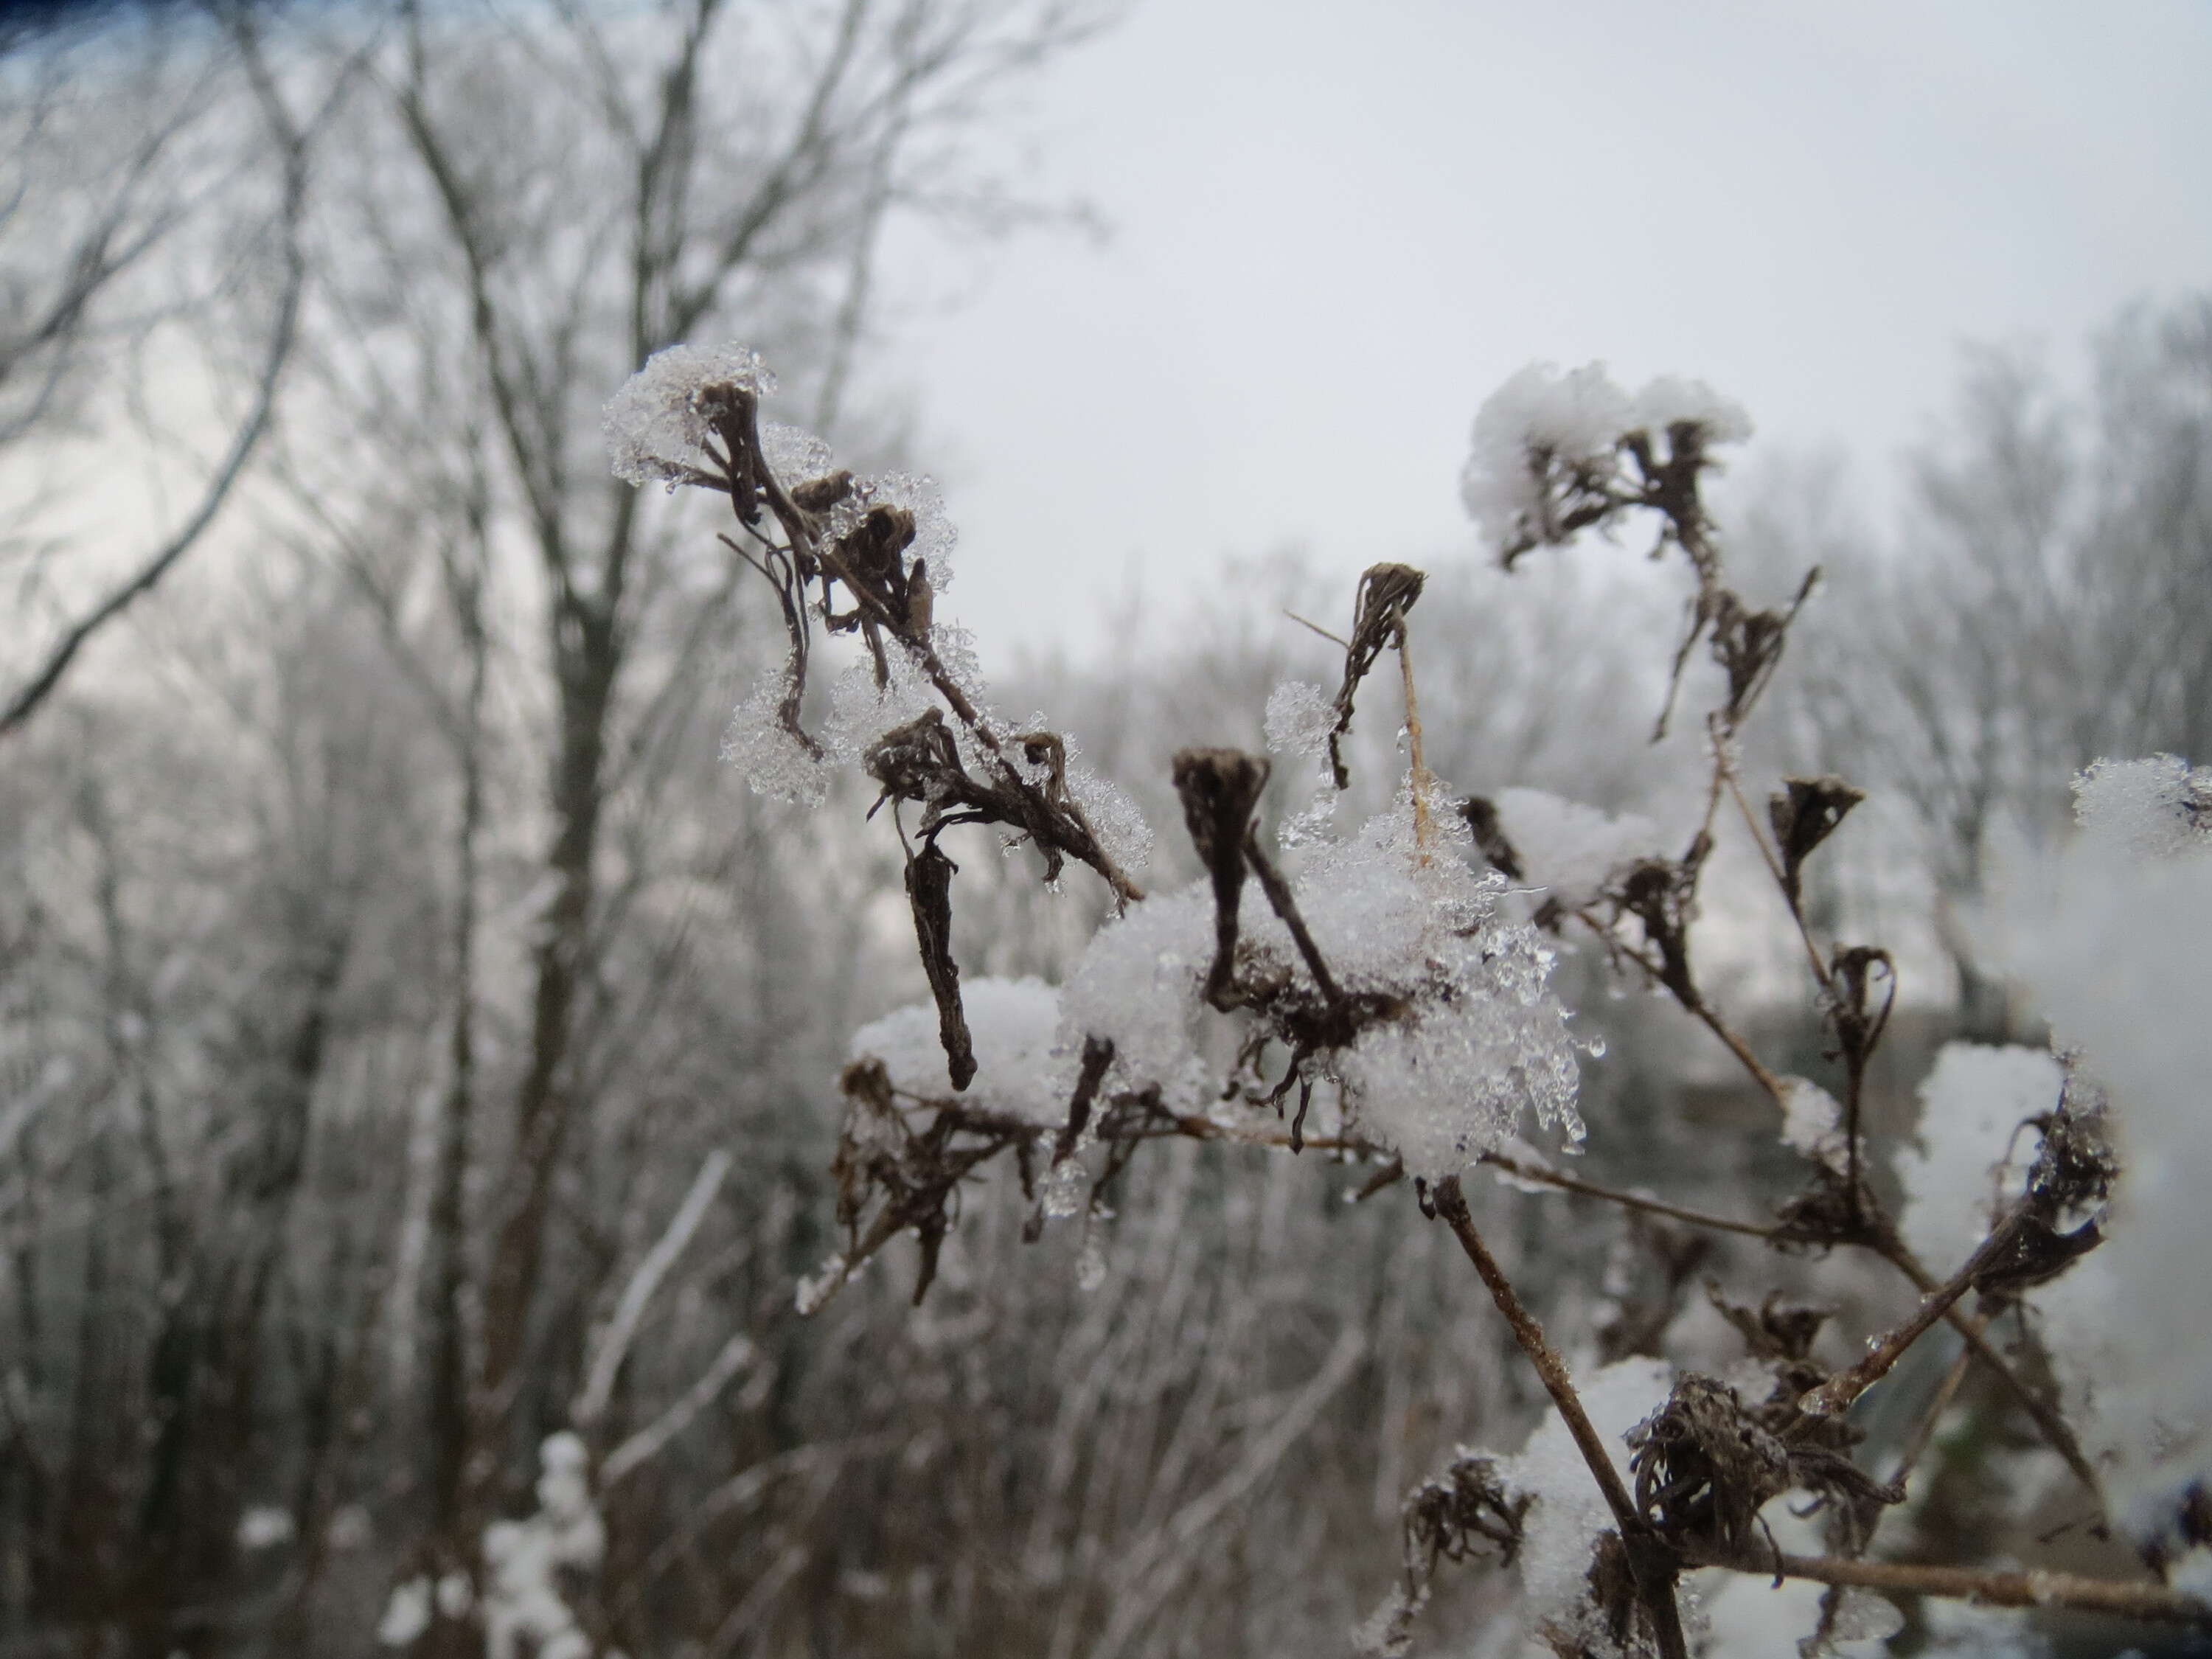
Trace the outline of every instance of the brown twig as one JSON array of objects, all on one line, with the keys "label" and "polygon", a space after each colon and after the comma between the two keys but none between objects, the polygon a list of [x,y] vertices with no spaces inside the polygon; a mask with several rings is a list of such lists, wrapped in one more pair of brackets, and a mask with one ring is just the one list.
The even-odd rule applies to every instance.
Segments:
[{"label": "brown twig", "polygon": [[[1944,1375],[1901,1450],[1891,1478],[1892,1483],[1902,1486],[1932,1440],[1940,1420],[1957,1395],[1975,1358],[1972,1346],[1962,1344],[1960,1352]],[[1986,1315],[1973,1316],[1976,1327],[1984,1329],[1988,1322]]]},{"label": "brown twig", "polygon": [[2212,1604],[2158,1583],[2109,1580],[2058,1571],[1987,1569],[1753,1552],[1739,1557],[1703,1557],[1698,1563],[1761,1577],[1779,1576],[1897,1594],[1932,1595],[2002,1607],[2072,1609],[2212,1630]]},{"label": "brown twig", "polygon": [[1477,1157],[1480,1163],[1498,1168],[1514,1176],[1703,1228],[1771,1241],[1778,1231],[1771,1227],[1696,1211],[1633,1193],[1607,1188],[1497,1152],[1483,1152]]},{"label": "brown twig", "polygon": [[1656,1534],[1635,1504],[1602,1438],[1583,1407],[1563,1358],[1549,1342],[1540,1322],[1522,1300],[1476,1229],[1458,1176],[1451,1176],[1436,1184],[1434,1208],[1451,1229],[1547,1389],[1613,1514],[1635,1576],[1642,1603],[1651,1616],[1663,1659],[1687,1659],[1688,1650],[1674,1597],[1673,1571],[1662,1565]]}]

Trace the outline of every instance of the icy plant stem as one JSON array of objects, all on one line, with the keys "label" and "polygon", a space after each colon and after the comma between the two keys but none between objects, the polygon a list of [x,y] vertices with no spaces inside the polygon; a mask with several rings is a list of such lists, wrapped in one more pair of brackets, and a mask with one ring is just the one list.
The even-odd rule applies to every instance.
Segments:
[{"label": "icy plant stem", "polygon": [[1688,1652],[1675,1601],[1672,1573],[1656,1571],[1650,1551],[1638,1547],[1651,1542],[1651,1528],[1638,1510],[1603,1440],[1582,1405],[1564,1359],[1549,1342],[1539,1322],[1520,1298],[1476,1229],[1458,1176],[1453,1175],[1437,1184],[1434,1200],[1436,1209],[1453,1231],[1551,1396],[1613,1516],[1658,1638],[1662,1659],[1686,1659]]}]

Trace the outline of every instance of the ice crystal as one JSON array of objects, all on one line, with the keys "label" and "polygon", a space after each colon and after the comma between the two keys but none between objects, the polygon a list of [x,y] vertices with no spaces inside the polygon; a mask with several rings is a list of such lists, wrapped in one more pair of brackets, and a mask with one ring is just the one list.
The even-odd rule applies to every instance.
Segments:
[{"label": "ice crystal", "polygon": [[[1410,793],[1346,843],[1321,848],[1291,886],[1297,906],[1340,993],[1377,1012],[1325,1060],[1361,1130],[1397,1152],[1409,1172],[1433,1179],[1455,1172],[1514,1132],[1523,1106],[1573,1141],[1583,1133],[1574,1106],[1578,1070],[1565,1012],[1547,988],[1553,954],[1537,933],[1498,915],[1500,880],[1475,874],[1465,860],[1468,833],[1439,791],[1425,803],[1425,838],[1418,837]],[[1132,1089],[1156,1084],[1187,1093],[1199,1060],[1200,988],[1213,952],[1211,885],[1202,883],[1146,902],[1099,931],[1062,994],[1061,1047],[1068,1050],[1091,1036],[1114,1041],[1115,1080]],[[1264,981],[1303,985],[1309,1001],[1321,996],[1301,951],[1255,884],[1245,889],[1239,918],[1246,966]]]},{"label": "ice crystal", "polygon": [[1149,860],[1155,835],[1133,798],[1120,787],[1082,763],[1071,761],[1066,772],[1068,792],[1082,811],[1102,851],[1124,871],[1140,871]]},{"label": "ice crystal", "polygon": [[710,387],[730,384],[763,398],[775,392],[775,380],[754,349],[734,342],[718,349],[680,343],[655,353],[605,404],[602,424],[616,476],[633,484],[679,481],[709,465],[704,447],[711,430],[700,406],[700,394]]},{"label": "ice crystal", "polygon": [[2170,754],[2130,761],[2099,760],[2077,776],[2073,784],[2078,818],[2085,840],[2124,856],[2138,859],[2170,857],[2187,853],[2212,851],[2212,766],[2191,769],[2186,762]]},{"label": "ice crystal", "polygon": [[1062,991],[1061,1042],[1076,1051],[1087,1036],[1111,1040],[1116,1047],[1112,1076],[1130,1087],[1187,1079],[1198,1060],[1194,1032],[1200,984],[1210,963],[1212,941],[1212,902],[1209,884],[1200,882],[1177,891],[1155,895],[1098,930]]},{"label": "ice crystal", "polygon": [[786,486],[828,475],[836,470],[836,455],[827,442],[809,430],[778,422],[764,422],[759,425],[762,455],[775,478]]},{"label": "ice crystal", "polygon": [[780,712],[792,686],[794,669],[789,658],[763,672],[745,701],[738,707],[722,742],[721,758],[740,773],[754,793],[811,807],[818,805],[826,796],[830,770],[823,759],[808,750],[783,724]]},{"label": "ice crystal", "polygon": [[1328,736],[1338,718],[1334,702],[1320,686],[1304,681],[1287,681],[1277,686],[1267,699],[1263,727],[1268,749],[1274,752],[1316,761],[1324,754]]}]

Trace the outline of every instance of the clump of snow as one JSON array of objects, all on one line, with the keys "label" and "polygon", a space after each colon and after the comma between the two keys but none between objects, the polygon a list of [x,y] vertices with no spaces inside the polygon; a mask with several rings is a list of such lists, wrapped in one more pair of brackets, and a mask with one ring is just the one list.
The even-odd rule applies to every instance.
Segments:
[{"label": "clump of snow", "polygon": [[635,486],[652,482],[675,483],[709,465],[704,447],[711,430],[700,406],[700,394],[710,387],[728,384],[765,398],[775,391],[775,380],[754,349],[735,343],[716,349],[678,343],[654,354],[604,406],[602,424],[616,475]]},{"label": "clump of snow", "polygon": [[[1614,1526],[1613,1517],[1563,1418],[1553,1409],[1533,1433],[1522,1453],[1503,1466],[1508,1485],[1534,1498],[1523,1522],[1523,1542],[1519,1559],[1528,1627],[1540,1632],[1551,1626],[1572,1642],[1597,1620],[1587,1597],[1587,1577],[1599,1534]],[[1672,1369],[1662,1359],[1634,1356],[1604,1366],[1577,1383],[1583,1405],[1626,1484],[1632,1486],[1625,1437],[1667,1400],[1673,1384]]]},{"label": "clump of snow", "polygon": [[[1321,847],[1291,885],[1297,908],[1341,993],[1382,1010],[1326,1060],[1361,1129],[1399,1154],[1409,1174],[1439,1180],[1514,1133],[1525,1105],[1540,1122],[1578,1141],[1577,1052],[1565,1010],[1547,988],[1554,955],[1537,932],[1498,914],[1502,880],[1474,873],[1466,859],[1471,836],[1440,792],[1432,791],[1425,805],[1426,842],[1417,841],[1411,792],[1346,842]],[[1115,1042],[1115,1079],[1129,1088],[1155,1082],[1188,1097],[1200,1068],[1194,1033],[1203,1009],[1199,993],[1214,949],[1212,888],[1202,883],[1146,902],[1100,930],[1062,994],[1061,1047],[1071,1049],[1092,1035]],[[1302,952],[1254,883],[1244,890],[1240,915],[1242,972],[1297,988],[1310,1002],[1322,995]]]},{"label": "clump of snow", "polygon": [[1784,1077],[1782,1142],[1802,1156],[1839,1174],[1847,1172],[1849,1159],[1840,1103],[1824,1089],[1801,1076]]},{"label": "clump of snow", "polygon": [[[1032,975],[1013,980],[984,977],[963,981],[961,998],[975,1047],[977,1073],[962,1098],[975,1106],[1038,1122],[1054,1122],[1064,1117],[1076,1070],[1071,1057],[1055,1045],[1060,1011],[1058,993]],[[923,1002],[900,1008],[857,1031],[851,1045],[854,1058],[873,1057],[883,1063],[895,1089],[922,1098],[940,1099],[951,1096],[935,1005]]]},{"label": "clump of snow", "polygon": [[1552,539],[1549,496],[1558,481],[1574,475],[1608,476],[1615,465],[1613,452],[1622,434],[1634,427],[1630,400],[1597,362],[1563,374],[1553,365],[1538,362],[1516,374],[1485,402],[1474,422],[1472,453],[1461,479],[1462,501],[1470,515],[1494,543],[1508,545],[1524,538],[1540,542]]},{"label": "clump of snow", "polygon": [[2100,759],[2078,775],[2073,784],[2077,819],[2085,840],[2113,854],[2133,859],[2154,859],[2212,850],[2212,766],[2191,769],[2185,760],[2162,754],[2130,762]]},{"label": "clump of snow", "polygon": [[1516,374],[1484,403],[1474,425],[1472,453],[1462,476],[1462,501],[1488,540],[1506,552],[1559,541],[1571,510],[1592,507],[1600,517],[1629,496],[1619,492],[1621,443],[1632,433],[1669,433],[1678,425],[1694,424],[1705,445],[1740,441],[1750,436],[1751,422],[1742,407],[1697,380],[1660,376],[1632,398],[1609,378],[1601,362],[1563,374],[1555,366],[1539,362]]},{"label": "clump of snow", "polygon": [[1338,715],[1333,701],[1322,687],[1310,682],[1292,680],[1278,684],[1271,693],[1266,707],[1263,727],[1267,748],[1273,752],[1314,760],[1323,754]]},{"label": "clump of snow", "polygon": [[[1194,1037],[1200,988],[1212,957],[1213,905],[1210,884],[1200,881],[1176,892],[1155,895],[1099,929],[1061,991],[1062,1046],[1077,1050],[1089,1036],[1110,1040],[1116,1045],[1111,1076],[1121,1086],[1138,1087],[1152,1082],[1193,1094],[1199,1060]],[[1252,896],[1248,892],[1243,915],[1254,918]]]},{"label": "clump of snow", "polygon": [[[1720,1571],[1702,1598],[1708,1629],[1707,1644],[1699,1650],[1704,1659],[1787,1659],[1805,1650],[1801,1645],[1819,1626],[1824,1585],[1796,1578],[1781,1581]],[[1894,1604],[1869,1590],[1853,1589],[1844,1591],[1830,1638],[1817,1651],[1833,1659],[1877,1659],[1888,1653],[1887,1638],[1902,1629],[1903,1616]]]},{"label": "clump of snow", "polygon": [[377,1640],[384,1646],[394,1648],[410,1647],[428,1627],[432,1616],[432,1583],[428,1575],[417,1575],[395,1585],[389,1595],[377,1629]]},{"label": "clump of snow", "polygon": [[1664,374],[1648,383],[1634,398],[1631,418],[1634,424],[1653,432],[1666,433],[1677,424],[1695,424],[1706,445],[1745,441],[1752,435],[1753,427],[1747,413],[1741,404],[1719,394],[1702,380]]},{"label": "clump of snow", "polygon": [[2212,1075],[2212,1021],[2208,1021],[2205,987],[2212,984],[2212,860],[2185,810],[2197,778],[2169,758],[2091,767],[2078,787],[2085,832],[2063,872],[2053,914],[2016,963],[2052,1021],[2055,1040],[2078,1047],[2077,1071],[2091,1073],[2109,1096],[2109,1128],[2122,1166],[2102,1246],[2064,1278],[2036,1293],[2070,1417],[2108,1471],[2108,1486],[2122,1521],[2144,1540],[2166,1536],[2176,1508],[2192,1486],[2212,1492],[2212,1375],[2199,1343],[2175,1339],[2212,1328],[2212,1277],[2203,1271],[2203,1194],[2212,1188],[2212,1113],[2205,1109],[2204,1079]]},{"label": "clump of snow", "polygon": [[[1417,843],[1411,790],[1402,790],[1394,809],[1370,821],[1352,840],[1317,854],[1292,890],[1323,958],[1348,994],[1369,993],[1401,1000],[1403,1012],[1370,1025],[1334,1060],[1359,1123],[1400,1155],[1408,1173],[1437,1180],[1516,1133],[1522,1106],[1532,1107],[1540,1122],[1578,1142],[1583,1131],[1575,1107],[1579,1071],[1565,1011],[1547,988],[1555,954],[1534,929],[1498,915],[1499,879],[1475,875],[1466,860],[1473,837],[1439,790],[1425,801],[1428,842]],[[1271,915],[1253,932],[1290,966],[1298,960],[1286,932]]]},{"label": "clump of snow", "polygon": [[1931,1271],[1944,1276],[1959,1267],[1985,1236],[2003,1206],[2021,1193],[2037,1145],[2033,1133],[2020,1131],[2024,1121],[2051,1112],[2058,1104],[2064,1077],[2057,1060],[2040,1048],[1947,1043],[1917,1091],[1922,1106],[1917,1147],[1902,1147],[1895,1164],[1906,1197],[1899,1224],[1907,1243]]},{"label": "clump of snow", "polygon": [[291,1541],[295,1534],[295,1522],[290,1510],[280,1505],[257,1504],[246,1507],[240,1516],[235,1535],[238,1547],[247,1552],[258,1552]]},{"label": "clump of snow", "polygon": [[1608,876],[1626,863],[1659,854],[1661,836],[1656,823],[1638,814],[1608,815],[1598,809],[1534,789],[1513,787],[1499,792],[1494,800],[1504,832],[1522,860],[1523,882],[1544,890],[1566,909],[1577,908],[1595,901]]},{"label": "clump of snow", "polygon": [[2048,1642],[2030,1626],[2028,1611],[1927,1597],[1922,1601],[1921,1612],[1929,1642],[1921,1651],[1946,1659],[2039,1659],[2050,1651]]},{"label": "clump of snow", "polygon": [[496,1521],[485,1529],[482,1546],[488,1578],[483,1609],[487,1659],[514,1659],[526,1652],[539,1659],[590,1659],[591,1644],[559,1589],[559,1571],[595,1569],[605,1548],[605,1526],[589,1496],[586,1450],[580,1437],[565,1431],[549,1437],[540,1446],[541,1474],[535,1488],[540,1510],[524,1522]]},{"label": "clump of snow", "polygon": [[780,711],[793,684],[794,666],[789,658],[762,672],[744,702],[738,706],[723,738],[721,760],[736,769],[754,793],[809,807],[818,806],[826,797],[831,769],[810,750],[783,725]]},{"label": "clump of snow", "polygon": [[933,476],[894,471],[865,481],[849,500],[904,508],[914,515],[915,535],[905,554],[909,572],[916,561],[927,561],[927,572],[933,590],[940,595],[951,585],[954,572],[952,555],[957,542],[957,531],[946,511],[939,485]]}]

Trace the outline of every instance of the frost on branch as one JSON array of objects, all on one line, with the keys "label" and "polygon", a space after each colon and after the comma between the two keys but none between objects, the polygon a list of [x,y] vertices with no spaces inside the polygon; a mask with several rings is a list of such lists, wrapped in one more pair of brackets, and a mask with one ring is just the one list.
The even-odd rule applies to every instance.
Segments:
[{"label": "frost on branch", "polygon": [[789,658],[763,671],[748,696],[735,712],[723,738],[720,758],[737,770],[754,793],[811,808],[819,805],[826,797],[831,770],[829,756],[809,746],[794,722],[799,689],[796,666]]},{"label": "frost on branch", "polygon": [[2212,1049],[2206,988],[2212,983],[2212,837],[2205,823],[2208,773],[2169,757],[2092,765],[2075,784],[2083,833],[2062,873],[2056,908],[2020,965],[2052,1021],[2055,1041],[2079,1046],[2074,1070],[2104,1086],[2120,1168],[2104,1247],[2036,1297],[2069,1414],[2105,1470],[2118,1520],[2185,1574],[2212,1573],[2212,1380],[2197,1335],[2212,1328],[2212,1277],[2204,1269],[2204,1195],[2212,1189],[2212,1114],[2206,1106]]}]

